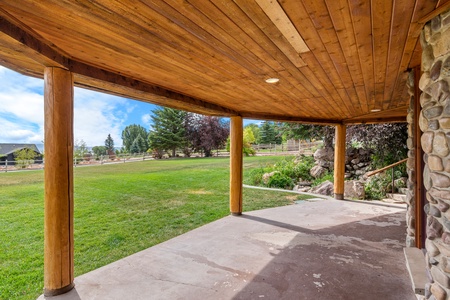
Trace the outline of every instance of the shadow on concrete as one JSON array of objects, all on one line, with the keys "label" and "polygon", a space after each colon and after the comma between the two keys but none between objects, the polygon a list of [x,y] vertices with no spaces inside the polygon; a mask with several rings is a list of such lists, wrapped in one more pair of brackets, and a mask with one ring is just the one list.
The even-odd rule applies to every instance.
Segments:
[{"label": "shadow on concrete", "polygon": [[[241,218],[258,223],[262,223],[297,232],[295,236],[285,245],[274,245],[278,252],[273,254],[273,259],[242,289],[232,299],[356,299],[361,300],[382,299],[405,300],[416,299],[407,273],[403,253],[405,229],[405,212],[398,212],[377,217],[314,230],[258,216],[242,215]],[[319,218],[327,216],[316,216]]]}]

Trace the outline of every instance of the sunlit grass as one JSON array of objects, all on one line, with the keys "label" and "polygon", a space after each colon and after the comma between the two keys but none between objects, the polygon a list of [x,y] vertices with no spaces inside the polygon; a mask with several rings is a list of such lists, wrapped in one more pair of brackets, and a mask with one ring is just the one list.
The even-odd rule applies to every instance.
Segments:
[{"label": "sunlit grass", "polygon": [[[228,192],[229,188],[229,158],[198,159],[186,159],[149,161],[88,167],[78,167],[74,169],[74,192],[75,210],[74,214],[75,264],[75,276],[82,274],[169,239],[229,214]],[[0,299],[36,299],[43,290],[43,217],[44,213],[43,188],[43,171],[0,173]],[[293,194],[249,189],[244,189],[244,211],[287,205],[304,198]],[[245,174],[251,169],[283,159],[279,157],[251,157],[244,160]]]}]

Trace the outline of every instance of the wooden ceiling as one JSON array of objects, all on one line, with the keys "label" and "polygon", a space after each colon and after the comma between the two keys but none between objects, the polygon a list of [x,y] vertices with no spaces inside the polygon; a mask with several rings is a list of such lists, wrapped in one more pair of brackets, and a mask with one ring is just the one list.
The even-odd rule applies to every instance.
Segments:
[{"label": "wooden ceiling", "polygon": [[[421,50],[418,38],[423,25],[434,16],[450,7],[450,1],[434,0],[163,0],[137,0],[123,1],[101,0],[1,0],[0,5],[0,64],[27,75],[42,77],[45,66],[61,67],[74,72],[75,85],[162,105],[206,114],[225,116],[240,115],[246,118],[284,120],[327,124],[405,121],[408,99],[406,85],[407,69],[420,65]],[[279,83],[269,84],[264,81],[269,78],[279,78]]]}]

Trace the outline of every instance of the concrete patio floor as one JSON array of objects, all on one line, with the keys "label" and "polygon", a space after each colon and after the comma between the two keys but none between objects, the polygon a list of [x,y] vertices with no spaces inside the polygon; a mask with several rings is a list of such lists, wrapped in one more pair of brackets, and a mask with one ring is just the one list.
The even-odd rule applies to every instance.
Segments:
[{"label": "concrete patio floor", "polygon": [[238,217],[229,216],[170,240],[83,275],[75,278],[75,289],[64,295],[48,298],[53,300],[106,299],[344,299],[396,299],[415,299],[407,271],[403,252],[405,233],[405,208],[401,208],[349,201],[324,200],[251,212]]}]

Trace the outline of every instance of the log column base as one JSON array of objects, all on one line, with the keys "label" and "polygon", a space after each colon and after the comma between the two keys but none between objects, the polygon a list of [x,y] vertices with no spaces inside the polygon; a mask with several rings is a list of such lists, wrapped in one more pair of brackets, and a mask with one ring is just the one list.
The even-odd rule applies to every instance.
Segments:
[{"label": "log column base", "polygon": [[74,288],[75,285],[72,281],[72,283],[64,287],[58,289],[50,290],[44,288],[44,296],[47,297],[51,297],[63,294],[68,292]]},{"label": "log column base", "polygon": [[334,195],[336,200],[344,200],[344,195],[342,194],[337,194],[335,193]]},{"label": "log column base", "polygon": [[231,215],[234,216],[241,216],[242,214],[242,212],[231,212]]}]

